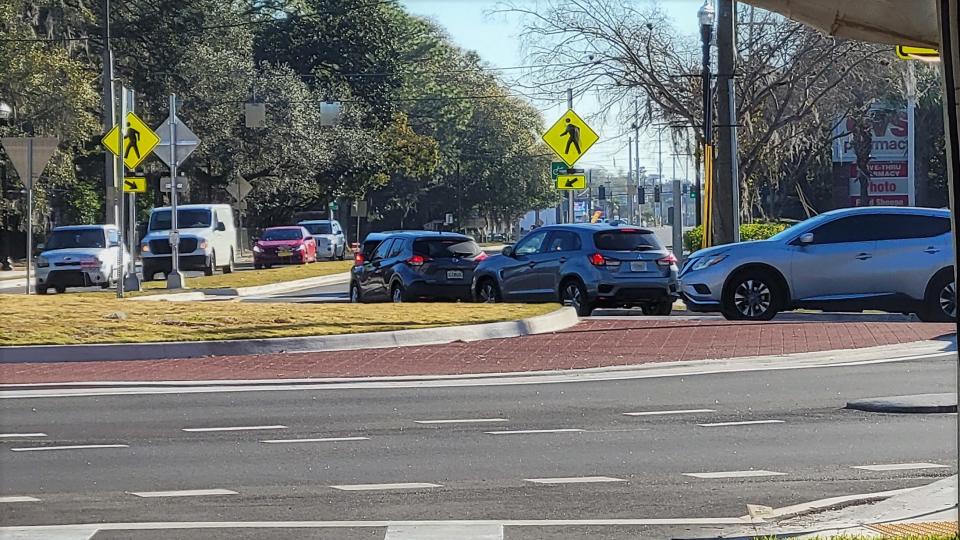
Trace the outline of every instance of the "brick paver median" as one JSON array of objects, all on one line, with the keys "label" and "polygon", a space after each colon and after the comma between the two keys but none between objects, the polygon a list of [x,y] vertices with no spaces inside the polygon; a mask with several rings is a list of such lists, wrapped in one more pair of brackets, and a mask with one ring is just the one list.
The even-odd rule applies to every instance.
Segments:
[{"label": "brick paver median", "polygon": [[0,364],[0,382],[11,383],[241,379],[423,375],[508,372],[584,368],[676,361],[758,356],[857,348],[927,340],[954,333],[953,324],[931,324],[904,322],[797,322],[737,323],[709,320],[601,320],[587,320],[564,332],[467,343],[371,350],[141,361]]}]

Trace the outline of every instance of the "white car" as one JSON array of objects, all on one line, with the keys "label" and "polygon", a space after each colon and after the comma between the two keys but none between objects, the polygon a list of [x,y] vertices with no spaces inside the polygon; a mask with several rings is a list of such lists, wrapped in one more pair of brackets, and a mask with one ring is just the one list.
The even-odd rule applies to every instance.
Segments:
[{"label": "white car", "polygon": [[346,239],[342,228],[338,221],[334,220],[307,220],[297,223],[308,230],[316,242],[317,246],[317,258],[323,258],[344,260],[346,255]]},{"label": "white car", "polygon": [[80,287],[99,286],[106,289],[112,286],[120,279],[118,261],[122,249],[125,266],[132,270],[132,260],[126,249],[120,246],[118,229],[112,225],[81,225],[57,227],[53,230],[44,244],[39,244],[38,248],[41,252],[36,261],[36,276],[35,289],[38,294],[46,294],[51,287],[59,293],[64,293],[67,287]]},{"label": "white car", "polygon": [[[231,273],[234,269],[237,251],[237,235],[231,206],[223,204],[193,204],[177,206],[178,231],[180,235],[179,246],[179,270],[202,270],[205,275],[213,275],[218,267],[225,273]],[[170,207],[160,207],[152,210],[146,234],[141,244],[141,253],[144,281],[151,281],[157,273],[169,274],[172,266],[170,238],[172,212]]]}]

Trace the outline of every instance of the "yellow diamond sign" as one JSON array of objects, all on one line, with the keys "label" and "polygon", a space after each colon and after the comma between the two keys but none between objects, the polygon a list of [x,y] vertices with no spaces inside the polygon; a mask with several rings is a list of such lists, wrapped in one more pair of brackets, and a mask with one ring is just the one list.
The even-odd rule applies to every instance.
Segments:
[{"label": "yellow diamond sign", "polygon": [[572,167],[580,158],[586,152],[599,140],[599,136],[571,109],[566,112],[542,137],[547,144],[568,167]]},{"label": "yellow diamond sign", "polygon": [[[131,112],[126,115],[126,135],[123,140],[123,159],[125,166],[129,169],[134,169],[152,153],[153,149],[160,143],[160,137],[135,114]],[[115,155],[120,156],[120,126],[116,126],[102,138],[102,145]]]}]

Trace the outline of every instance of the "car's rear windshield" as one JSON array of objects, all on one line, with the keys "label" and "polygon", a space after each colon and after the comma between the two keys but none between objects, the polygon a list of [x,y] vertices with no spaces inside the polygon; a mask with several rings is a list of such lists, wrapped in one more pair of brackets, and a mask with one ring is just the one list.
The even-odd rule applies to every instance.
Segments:
[{"label": "car's rear windshield", "polygon": [[265,231],[262,238],[264,240],[270,241],[291,240],[297,240],[302,238],[300,230],[294,229],[271,229]]},{"label": "car's rear windshield", "polygon": [[54,231],[47,240],[44,247],[45,250],[71,249],[74,248],[105,248],[105,239],[103,229],[95,228],[90,229],[75,229]]},{"label": "car's rear windshield", "polygon": [[662,250],[663,248],[655,234],[649,231],[639,229],[635,230],[627,229],[620,229],[595,233],[594,237],[594,241],[598,250],[621,251],[645,251]]},{"label": "car's rear windshield", "polygon": [[461,237],[454,237],[450,238],[428,238],[416,240],[413,245],[413,249],[414,253],[432,258],[474,257],[482,252],[480,248],[472,239]]},{"label": "car's rear windshield", "polygon": [[[178,229],[189,228],[206,228],[211,226],[212,218],[211,211],[207,209],[178,209],[177,213]],[[149,226],[149,231],[162,231],[171,229],[171,210],[161,210],[153,213]]]},{"label": "car's rear windshield", "polygon": [[314,223],[312,224],[308,223],[302,225],[313,235],[328,234],[332,234],[332,227],[330,223]]}]

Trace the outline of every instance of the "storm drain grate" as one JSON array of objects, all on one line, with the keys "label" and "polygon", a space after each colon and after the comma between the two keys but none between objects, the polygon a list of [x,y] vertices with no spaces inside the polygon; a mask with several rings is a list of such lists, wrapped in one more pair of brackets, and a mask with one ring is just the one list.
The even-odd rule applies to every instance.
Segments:
[{"label": "storm drain grate", "polygon": [[897,537],[908,537],[924,535],[945,535],[943,536],[956,535],[958,532],[958,522],[954,521],[937,521],[935,522],[920,522],[898,523],[867,525],[865,526],[882,534]]}]

